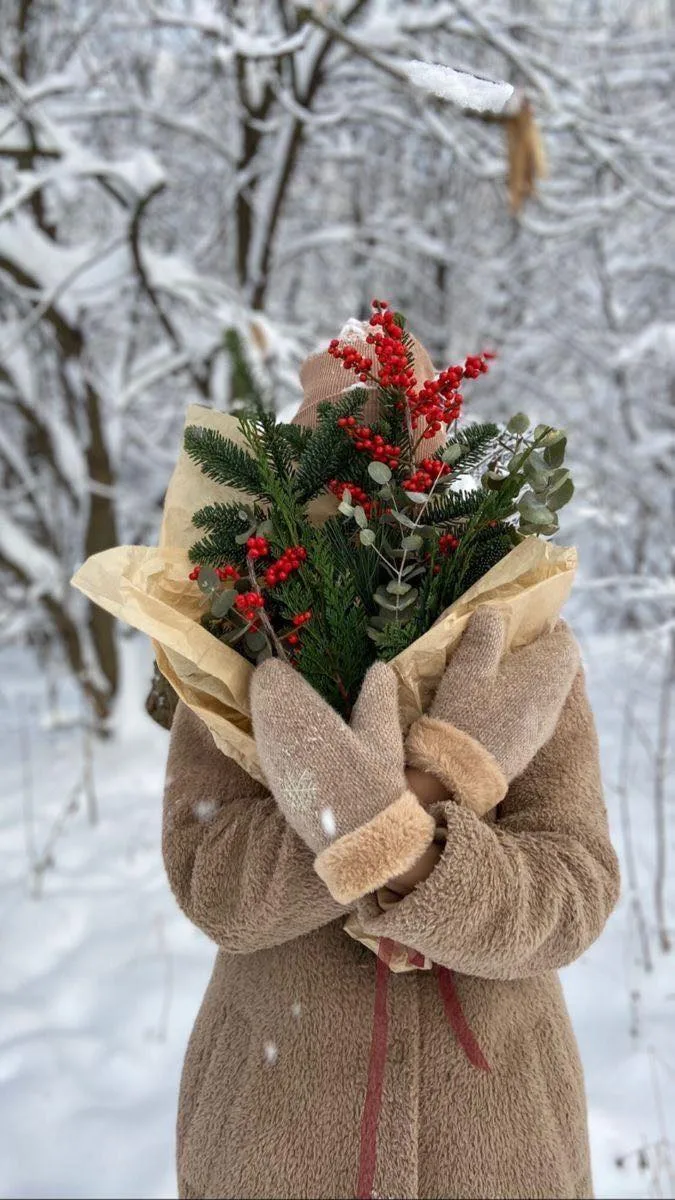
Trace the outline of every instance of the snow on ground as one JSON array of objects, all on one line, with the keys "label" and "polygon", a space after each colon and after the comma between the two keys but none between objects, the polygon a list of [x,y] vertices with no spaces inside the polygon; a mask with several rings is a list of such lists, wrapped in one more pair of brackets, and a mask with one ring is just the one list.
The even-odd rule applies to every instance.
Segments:
[{"label": "snow on ground", "polygon": [[[165,881],[160,853],[161,783],[168,739],[146,716],[142,706],[150,667],[149,648],[137,638],[124,641],[125,682],[115,739],[94,748],[94,771],[99,823],[91,826],[81,797],[76,811],[67,810],[82,774],[82,740],[66,719],[75,699],[66,686],[48,708],[43,685],[23,652],[7,651],[0,658],[0,727],[2,731],[0,843],[0,942],[2,1019],[0,1023],[0,1197],[175,1197],[173,1142],[176,1095],[184,1047],[210,971],[214,949],[179,913]],[[675,1197],[669,1142],[675,1121],[675,955],[660,955],[652,936],[653,971],[648,976],[638,964],[635,926],[626,894],[601,941],[563,976],[586,1068],[597,1196],[602,1197]],[[616,792],[620,743],[621,696],[630,687],[638,698],[635,753],[629,789],[631,820],[642,900],[652,932],[653,821],[649,759],[643,746],[654,723],[650,710],[661,661],[655,652],[646,660],[634,643],[596,636],[584,643],[592,696],[600,728],[610,810],[616,844],[624,857]],[[52,839],[52,864],[40,873],[29,869]],[[620,1155],[629,1155],[623,1169],[614,1164]]]}]

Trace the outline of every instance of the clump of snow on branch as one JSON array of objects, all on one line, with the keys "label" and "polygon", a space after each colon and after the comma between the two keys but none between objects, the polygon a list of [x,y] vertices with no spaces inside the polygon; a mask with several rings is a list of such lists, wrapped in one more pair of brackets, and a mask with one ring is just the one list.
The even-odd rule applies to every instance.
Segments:
[{"label": "clump of snow on branch", "polygon": [[514,93],[514,87],[509,83],[487,79],[443,65],[415,60],[411,60],[404,67],[409,79],[415,86],[442,99],[447,100],[463,109],[481,112],[502,113]]}]

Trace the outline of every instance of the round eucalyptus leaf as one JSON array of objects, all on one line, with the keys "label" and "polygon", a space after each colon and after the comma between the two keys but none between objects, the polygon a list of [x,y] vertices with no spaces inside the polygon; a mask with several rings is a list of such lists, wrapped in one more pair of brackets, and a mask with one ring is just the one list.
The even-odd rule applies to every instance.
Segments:
[{"label": "round eucalyptus leaf", "polygon": [[545,434],[552,432],[552,427],[546,424],[538,424],[534,427],[533,434],[535,440],[539,441],[539,439],[543,438]]},{"label": "round eucalyptus leaf", "polygon": [[268,639],[261,630],[247,632],[244,639],[245,644],[249,651],[256,654],[262,651],[268,643]]},{"label": "round eucalyptus leaf", "polygon": [[544,454],[544,458],[546,463],[549,467],[556,468],[560,467],[564,460],[566,449],[566,438],[564,434],[554,443],[545,447]]},{"label": "round eucalyptus leaf", "polygon": [[380,607],[389,612],[393,612],[396,611],[397,606],[393,598],[375,594],[374,598]]},{"label": "round eucalyptus leaf", "polygon": [[362,545],[367,546],[373,546],[376,540],[376,534],[372,529],[366,528],[368,529],[360,529],[359,538]]},{"label": "round eucalyptus leaf", "polygon": [[201,568],[198,580],[198,587],[203,593],[208,594],[217,591],[220,587],[220,581],[214,569],[210,567],[206,566]]},{"label": "round eucalyptus leaf", "polygon": [[512,475],[517,474],[523,466],[526,456],[526,452],[520,451],[511,458],[507,465],[508,474]]},{"label": "round eucalyptus leaf", "polygon": [[392,519],[407,528],[417,529],[416,523],[407,514],[395,510],[390,514]]},{"label": "round eucalyptus leaf", "polygon": [[345,488],[342,493],[341,500],[343,502],[350,505],[352,504],[352,494],[349,488]]},{"label": "round eucalyptus leaf", "polygon": [[255,527],[251,526],[246,531],[235,536],[234,540],[237,545],[244,545],[251,536],[254,536],[255,532]]},{"label": "round eucalyptus leaf", "polygon": [[273,522],[267,518],[256,526],[256,535],[267,537],[272,535],[274,531]]},{"label": "round eucalyptus leaf", "polygon": [[399,598],[399,608],[407,608],[413,604],[414,604],[418,597],[420,591],[416,588],[411,588],[411,590],[405,594],[405,596]]},{"label": "round eucalyptus leaf", "polygon": [[382,485],[386,484],[392,479],[392,470],[384,463],[375,461],[368,464],[368,473],[374,481]]},{"label": "round eucalyptus leaf", "polygon": [[234,588],[230,587],[222,590],[216,594],[211,607],[211,612],[214,617],[219,618],[225,617],[232,607],[236,595]]},{"label": "round eucalyptus leaf", "polygon": [[489,490],[499,490],[510,477],[492,470],[487,470],[481,478],[482,485]]},{"label": "round eucalyptus leaf", "polygon": [[571,479],[571,471],[567,468],[562,467],[549,472],[549,490],[553,491],[568,479]]},{"label": "round eucalyptus leaf", "polygon": [[574,492],[574,484],[571,478],[567,478],[557,487],[547,495],[547,502],[548,508],[556,512],[568,503],[572,499]]},{"label": "round eucalyptus leaf", "polygon": [[548,473],[548,470],[545,458],[542,452],[533,449],[529,454],[526,455],[523,461],[522,467],[524,474],[528,477],[531,475],[544,471]]},{"label": "round eucalyptus leaf", "polygon": [[542,503],[531,492],[525,494],[518,503],[518,509],[522,517],[527,524],[537,526],[547,525],[551,523],[553,513],[546,505]]},{"label": "round eucalyptus leaf", "polygon": [[362,529],[366,529],[368,526],[368,519],[362,506],[358,505],[353,510],[354,518],[358,526]]},{"label": "round eucalyptus leaf", "polygon": [[414,491],[406,491],[405,493],[410,501],[416,504],[427,504],[429,499],[428,494]]},{"label": "round eucalyptus leaf", "polygon": [[423,538],[417,534],[412,534],[404,537],[401,542],[402,549],[406,551],[415,551],[421,549],[424,544]]},{"label": "round eucalyptus leaf", "polygon": [[348,503],[343,501],[338,507],[339,512],[346,516],[353,516],[354,512],[354,509],[352,505]]},{"label": "round eucalyptus leaf", "polygon": [[542,445],[545,447],[549,447],[558,443],[562,440],[566,440],[567,435],[565,429],[558,429],[550,427],[546,427],[547,429],[546,435],[542,438]]},{"label": "round eucalyptus leaf", "polygon": [[457,443],[451,443],[446,446],[442,453],[442,461],[449,465],[456,463],[461,458],[465,448]]},{"label": "round eucalyptus leaf", "polygon": [[546,488],[549,480],[550,473],[544,461],[542,456],[536,456],[533,454],[523,462],[523,473],[528,482],[535,492],[539,492]]},{"label": "round eucalyptus leaf", "polygon": [[507,428],[509,432],[517,434],[524,434],[529,427],[530,423],[529,417],[524,412],[518,412],[511,417],[507,424]]},{"label": "round eucalyptus leaf", "polygon": [[256,657],[256,665],[260,665],[265,661],[273,657],[272,647],[266,641],[266,644]]},{"label": "round eucalyptus leaf", "polygon": [[374,616],[370,618],[369,624],[377,631],[380,631],[384,630],[389,621],[389,617],[378,616]]},{"label": "round eucalyptus leaf", "polygon": [[396,596],[405,596],[411,589],[411,585],[402,581],[400,582],[396,580],[391,580],[386,586],[386,590],[388,594]]}]

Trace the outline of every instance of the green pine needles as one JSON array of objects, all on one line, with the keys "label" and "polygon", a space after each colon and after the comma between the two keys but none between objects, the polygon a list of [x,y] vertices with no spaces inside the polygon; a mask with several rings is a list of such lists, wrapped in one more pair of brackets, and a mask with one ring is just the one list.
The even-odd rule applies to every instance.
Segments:
[{"label": "green pine needles", "polygon": [[[487,356],[474,356],[427,382],[414,379],[411,343],[402,317],[379,303],[371,323],[375,362],[354,347],[331,343],[331,353],[370,388],[349,385],[339,401],[320,405],[316,430],[277,422],[240,353],[235,357],[248,405],[237,415],[244,445],[237,445],[214,430],[192,427],[185,432],[185,450],[210,480],[234,490],[230,502],[205,505],[192,518],[201,535],[190,550],[193,579],[204,595],[203,625],[254,664],[276,655],[293,664],[338,711],[348,718],[367,668],[378,657],[389,661],[423,635],[444,611],[525,537],[557,532],[559,508],[571,498],[574,486],[564,465],[565,433],[545,424],[533,427],[521,412],[505,426],[487,422],[457,426],[462,400],[459,385],[487,370]],[[365,425],[361,413],[376,386],[379,421]]]}]

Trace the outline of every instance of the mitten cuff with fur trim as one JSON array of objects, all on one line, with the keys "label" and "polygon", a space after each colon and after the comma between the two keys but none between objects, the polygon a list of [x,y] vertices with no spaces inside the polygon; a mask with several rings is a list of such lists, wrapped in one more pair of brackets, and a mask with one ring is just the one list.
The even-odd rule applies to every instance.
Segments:
[{"label": "mitten cuff with fur trim", "polygon": [[407,760],[409,765],[434,776],[441,781],[459,803],[481,817],[504,798],[508,789],[508,782],[499,764],[492,754],[474,738],[449,723],[424,715],[414,723],[409,732],[406,743]]},{"label": "mitten cuff with fur trim", "polygon": [[400,797],[365,824],[339,838],[319,853],[314,862],[315,870],[339,904],[349,904],[385,885],[388,880],[409,870],[417,861],[434,839],[436,824],[434,818],[420,805],[413,792],[405,791]]}]

